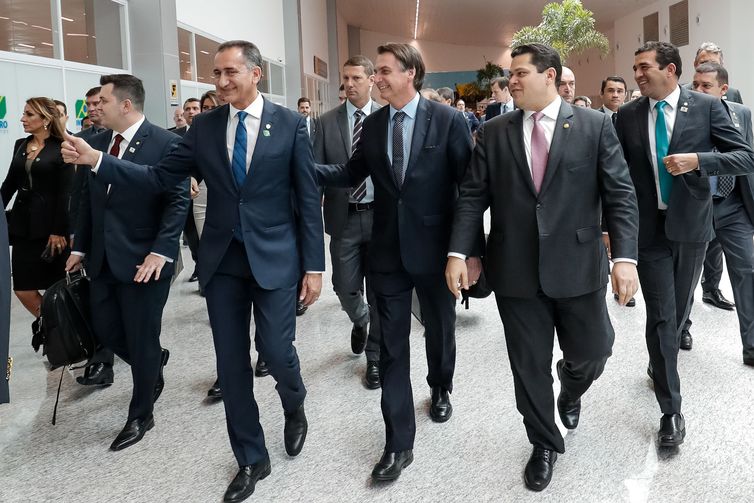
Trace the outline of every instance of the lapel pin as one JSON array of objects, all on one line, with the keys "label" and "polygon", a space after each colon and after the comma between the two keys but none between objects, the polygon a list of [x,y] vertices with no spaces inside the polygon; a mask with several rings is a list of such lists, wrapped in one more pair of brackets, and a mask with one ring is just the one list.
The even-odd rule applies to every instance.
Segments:
[{"label": "lapel pin", "polygon": [[268,131],[271,127],[271,126],[269,123],[265,125],[265,127]]},{"label": "lapel pin", "polygon": [[564,123],[563,126],[564,129],[568,129],[570,127],[569,123]]},{"label": "lapel pin", "polygon": [[130,153],[134,153],[135,152],[135,148],[134,147],[130,147],[129,150]]},{"label": "lapel pin", "polygon": [[685,113],[685,112],[689,111],[688,110],[686,106],[682,106],[680,109],[680,111]]},{"label": "lapel pin", "polygon": [[268,137],[270,136],[270,132],[267,130],[263,130],[263,136]]}]

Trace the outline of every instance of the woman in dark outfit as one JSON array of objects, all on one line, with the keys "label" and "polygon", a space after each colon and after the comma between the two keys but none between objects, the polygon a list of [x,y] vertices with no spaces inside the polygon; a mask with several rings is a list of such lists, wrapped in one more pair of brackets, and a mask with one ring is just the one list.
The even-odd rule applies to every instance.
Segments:
[{"label": "woman in dark outfit", "polygon": [[[52,100],[42,97],[27,100],[21,120],[25,131],[29,136],[16,142],[13,158],[7,176],[0,189],[0,194],[6,208],[13,195],[17,194],[8,222],[8,232],[13,250],[12,259],[13,292],[28,311],[37,319],[40,315],[41,295],[39,290],[44,290],[63,277],[67,255],[68,217],[68,199],[73,170],[72,166],[63,162],[60,150],[64,132],[59,119],[59,112]],[[35,331],[39,324],[35,321],[32,327]]]}]

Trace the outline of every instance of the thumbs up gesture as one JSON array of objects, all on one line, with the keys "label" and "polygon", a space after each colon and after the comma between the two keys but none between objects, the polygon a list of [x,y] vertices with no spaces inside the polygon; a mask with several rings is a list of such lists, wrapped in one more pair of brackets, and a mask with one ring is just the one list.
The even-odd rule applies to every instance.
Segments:
[{"label": "thumbs up gesture", "polygon": [[94,149],[85,141],[81,138],[72,136],[64,132],[64,141],[62,144],[61,152],[64,162],[72,164],[95,166],[100,159],[100,152]]}]

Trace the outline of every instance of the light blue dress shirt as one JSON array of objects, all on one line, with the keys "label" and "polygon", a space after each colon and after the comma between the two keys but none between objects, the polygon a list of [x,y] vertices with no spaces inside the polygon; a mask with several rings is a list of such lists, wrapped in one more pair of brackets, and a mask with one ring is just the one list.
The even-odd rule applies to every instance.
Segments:
[{"label": "light blue dress shirt", "polygon": [[393,146],[393,119],[396,113],[402,110],[406,115],[403,121],[403,156],[404,162],[403,171],[405,180],[406,169],[409,161],[411,144],[418,106],[420,99],[420,94],[417,92],[412,100],[407,103],[402,109],[397,110],[390,104],[390,111],[387,136],[387,151],[389,159],[392,165],[393,154],[392,150]]}]

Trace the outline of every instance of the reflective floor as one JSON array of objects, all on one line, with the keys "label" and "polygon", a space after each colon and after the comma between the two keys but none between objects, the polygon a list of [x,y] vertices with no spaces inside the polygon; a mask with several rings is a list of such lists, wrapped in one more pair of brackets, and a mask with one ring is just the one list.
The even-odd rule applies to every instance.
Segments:
[{"label": "reflective floor", "polygon": [[[743,366],[736,315],[702,304],[699,291],[693,314],[694,349],[679,355],[687,429],[686,441],[677,452],[658,452],[654,440],[661,416],[645,372],[647,359],[644,337],[644,302],[639,294],[636,308],[621,308],[608,298],[616,332],[615,350],[604,374],[584,398],[580,426],[566,437],[566,453],[558,458],[552,483],[543,493],[532,493],[523,486],[522,471],[530,452],[520,415],[516,411],[502,328],[493,298],[472,302],[470,311],[458,306],[457,346],[458,350],[452,420],[436,425],[427,416],[429,398],[421,326],[415,321],[412,334],[412,370],[417,420],[415,460],[395,483],[374,486],[368,477],[385,444],[379,391],[368,391],[362,384],[365,361],[350,352],[350,322],[340,309],[328,276],[321,300],[299,319],[297,346],[309,394],[305,404],[310,426],[305,448],[297,459],[287,458],[282,441],[283,415],[271,376],[254,380],[272,464],[272,475],[259,483],[250,501],[271,502],[438,502],[616,502],[750,502],[754,496],[754,407],[754,368]],[[138,444],[116,454],[107,448],[124,424],[131,388],[129,367],[117,362],[115,385],[104,389],[85,389],[75,383],[73,372],[64,372],[57,426],[50,425],[60,371],[46,372],[43,358],[30,349],[30,317],[14,300],[11,351],[15,359],[11,388],[12,404],[0,406],[0,502],[218,502],[237,469],[227,438],[222,404],[206,401],[206,391],[215,379],[214,356],[204,300],[198,295],[196,283],[187,283],[190,264],[173,288],[164,313],[162,344],[171,350],[164,391],[155,409],[156,427]],[[725,277],[722,290],[731,299],[730,285]]]}]

